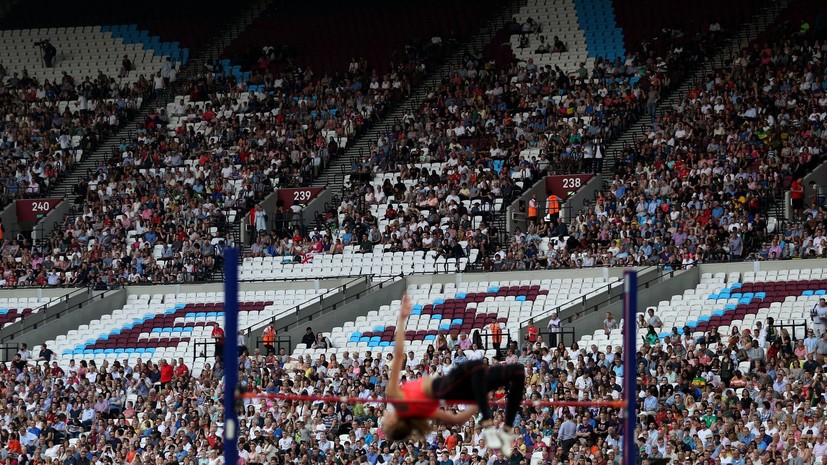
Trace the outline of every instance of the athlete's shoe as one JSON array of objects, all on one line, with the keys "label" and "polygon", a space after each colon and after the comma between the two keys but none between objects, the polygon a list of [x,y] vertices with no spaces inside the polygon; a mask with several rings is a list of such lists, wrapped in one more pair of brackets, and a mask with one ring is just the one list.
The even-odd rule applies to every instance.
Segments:
[{"label": "athlete's shoe", "polygon": [[506,459],[511,457],[513,450],[513,446],[516,435],[505,431],[500,429],[496,431],[501,443],[500,449]]},{"label": "athlete's shoe", "polygon": [[500,434],[500,432],[497,428],[493,426],[489,426],[483,430],[483,437],[486,443],[486,447],[490,450],[502,450],[503,444]]}]

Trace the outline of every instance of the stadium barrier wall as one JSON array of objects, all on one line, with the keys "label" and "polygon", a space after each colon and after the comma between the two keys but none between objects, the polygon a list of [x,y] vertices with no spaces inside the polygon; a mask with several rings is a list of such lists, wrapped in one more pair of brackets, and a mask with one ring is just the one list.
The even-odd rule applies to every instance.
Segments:
[{"label": "stadium barrier wall", "polygon": [[57,206],[46,214],[47,215],[37,223],[32,230],[32,240],[35,241],[43,239],[49,235],[55,228],[56,224],[63,221],[67,213],[71,210],[72,204],[66,201],[61,201]]},{"label": "stadium barrier wall", "polygon": [[[407,283],[404,278],[391,283],[383,285],[380,289],[360,295],[365,289],[354,288],[347,293],[352,295],[352,301],[342,303],[334,308],[328,308],[322,312],[322,307],[315,305],[301,311],[299,317],[304,318],[313,315],[311,320],[304,320],[292,325],[285,332],[283,324],[276,324],[276,336],[289,337],[294,347],[301,341],[307,327],[311,327],[316,332],[328,332],[331,328],[343,326],[345,322],[355,321],[357,317],[367,315],[369,311],[378,309],[394,300],[401,299],[407,288]],[[260,339],[263,327],[250,331],[247,340],[253,350],[256,341]],[[344,296],[336,295],[327,300],[335,302],[340,301]],[[296,319],[288,317],[278,320],[282,322],[289,322]],[[390,322],[375,322],[375,324],[393,324]]]},{"label": "stadium barrier wall", "polygon": [[[685,289],[696,287],[700,281],[700,271],[697,267],[684,271],[676,272],[673,277],[663,279],[647,288],[638,289],[636,313],[640,313],[650,306],[657,306],[660,301],[669,300],[675,295],[682,294]],[[623,302],[621,298],[616,301],[607,305],[600,310],[584,316],[570,323],[574,326],[577,335],[591,334],[603,328],[603,322],[607,313],[611,313],[617,321],[621,321],[623,314]],[[639,283],[644,281],[640,279]]]},{"label": "stadium barrier wall", "polygon": [[[31,326],[27,329],[18,328],[18,332],[6,332],[7,329],[13,330],[17,325],[4,329],[2,342],[6,343],[11,342],[15,343],[26,342],[30,348],[34,347],[78,327],[102,316],[111,313],[114,309],[123,307],[127,299],[126,291],[122,290],[92,292],[83,303],[71,305],[66,309],[62,309],[59,318],[50,318],[35,327]],[[58,313],[50,308],[47,316],[51,313]],[[26,324],[25,319],[21,324]]]}]

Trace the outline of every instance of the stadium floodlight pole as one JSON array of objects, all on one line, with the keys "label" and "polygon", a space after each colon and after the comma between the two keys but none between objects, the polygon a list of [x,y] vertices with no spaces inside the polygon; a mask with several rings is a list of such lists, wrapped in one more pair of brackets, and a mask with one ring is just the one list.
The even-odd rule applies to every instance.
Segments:
[{"label": "stadium floodlight pole", "polygon": [[238,383],[238,270],[239,252],[237,248],[232,247],[224,249],[224,278],[225,300],[224,304],[225,326],[225,343],[223,349],[223,361],[225,381],[224,402],[224,465],[238,465],[238,421],[236,409],[236,399]]},{"label": "stadium floodlight pole", "polygon": [[635,465],[638,453],[635,437],[636,421],[636,385],[637,381],[636,370],[636,348],[637,330],[636,326],[637,298],[637,271],[626,271],[624,278],[624,292],[623,309],[624,325],[623,329],[624,335],[624,351],[623,362],[624,380],[623,392],[626,402],[626,413],[624,418],[623,437],[623,465]]}]

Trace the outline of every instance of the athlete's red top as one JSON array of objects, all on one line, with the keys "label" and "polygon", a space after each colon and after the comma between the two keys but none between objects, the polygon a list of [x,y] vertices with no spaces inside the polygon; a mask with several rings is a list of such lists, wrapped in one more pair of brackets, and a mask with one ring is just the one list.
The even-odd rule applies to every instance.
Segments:
[{"label": "athlete's red top", "polygon": [[433,399],[427,396],[424,391],[423,386],[424,377],[422,377],[402,384],[401,389],[404,395],[405,400],[412,401],[404,404],[394,404],[398,417],[403,418],[429,418],[439,407],[439,401]]}]

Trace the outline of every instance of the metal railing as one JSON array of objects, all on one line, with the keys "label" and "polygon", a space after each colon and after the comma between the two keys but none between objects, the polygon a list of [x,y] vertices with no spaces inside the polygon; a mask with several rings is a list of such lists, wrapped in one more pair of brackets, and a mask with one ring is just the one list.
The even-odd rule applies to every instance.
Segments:
[{"label": "metal railing", "polygon": [[[522,334],[527,323],[531,320],[542,318],[555,311],[565,323],[570,323],[587,315],[595,312],[609,304],[617,301],[622,297],[618,295],[612,295],[612,290],[624,285],[624,281],[618,280],[597,288],[587,293],[539,313],[519,322],[519,327]],[[666,277],[672,277],[678,270],[666,270],[657,265],[653,265],[639,270],[638,290],[647,288]],[[576,306],[581,305],[581,310],[563,318],[562,311]],[[605,296],[597,302],[589,302],[589,300],[601,295]],[[654,269],[659,271],[655,273],[650,273]]]},{"label": "metal railing", "polygon": [[[281,349],[285,349],[286,352],[289,353],[293,350],[292,339],[289,335],[285,336],[275,336],[273,346],[273,350],[275,354],[280,354]],[[269,355],[269,349],[265,343],[264,345],[264,340],[262,337],[258,337],[255,342],[254,349],[266,349],[263,353],[263,355]]]},{"label": "metal railing", "polygon": [[[304,321],[309,321],[316,315],[324,311],[326,305],[335,307],[338,304],[351,299],[354,295],[358,298],[364,291],[358,292],[355,294],[347,295],[350,288],[362,281],[367,286],[375,275],[364,275],[335,288],[293,307],[287,311],[279,314],[259,321],[241,330],[248,334],[269,324],[275,325],[277,333],[285,332],[290,329],[290,325],[296,325]],[[319,304],[322,309],[309,315],[300,316],[300,310],[314,304]],[[295,320],[282,326],[276,326],[277,321],[290,317],[295,315]],[[340,294],[346,296],[329,304],[332,297]],[[376,286],[372,286],[366,289],[371,289]]]},{"label": "metal railing", "polygon": [[[391,277],[387,279],[374,284],[360,291],[353,292],[349,292],[345,289],[336,293],[331,297],[326,298],[322,295],[312,300],[317,300],[320,307],[318,310],[302,316],[300,314],[300,310],[307,307],[314,302],[310,301],[306,302],[293,308],[291,312],[263,320],[245,329],[247,334],[262,327],[267,324],[272,324],[277,333],[284,333],[303,325],[312,320],[336,311],[340,306],[348,304],[378,290],[382,289],[386,286],[395,282],[397,277]],[[296,317],[288,322],[282,321],[286,318],[289,318],[290,314]],[[373,274],[365,277],[367,282],[373,279]]]},{"label": "metal railing", "polygon": [[[21,327],[3,335],[0,342],[6,342],[12,340],[29,331],[34,330],[43,325],[59,319],[67,314],[80,308],[95,300],[102,299],[108,296],[108,291],[104,291],[97,293],[88,288],[84,287],[78,289],[58,298],[57,300],[35,308],[32,314],[21,320]],[[92,294],[87,298],[60,310],[54,310],[63,300],[66,305],[75,297],[85,294]]]}]

